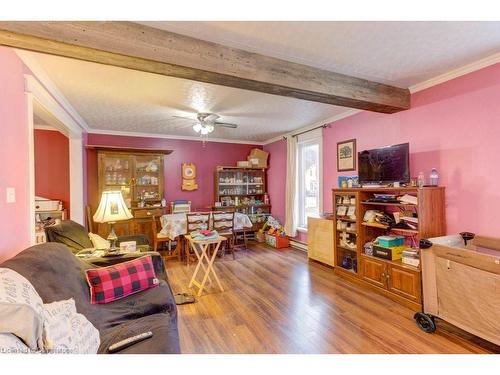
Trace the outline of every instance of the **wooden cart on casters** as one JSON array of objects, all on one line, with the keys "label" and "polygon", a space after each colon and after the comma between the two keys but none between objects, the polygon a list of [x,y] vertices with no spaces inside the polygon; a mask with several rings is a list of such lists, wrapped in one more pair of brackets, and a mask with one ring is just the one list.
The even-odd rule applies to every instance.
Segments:
[{"label": "wooden cart on casters", "polygon": [[424,331],[430,333],[435,331],[436,327],[434,317],[440,318],[462,329],[500,346],[500,239],[476,236],[472,233],[463,233],[458,235],[439,237],[420,241],[422,266],[423,301],[424,311],[416,314],[415,319],[418,326]]}]

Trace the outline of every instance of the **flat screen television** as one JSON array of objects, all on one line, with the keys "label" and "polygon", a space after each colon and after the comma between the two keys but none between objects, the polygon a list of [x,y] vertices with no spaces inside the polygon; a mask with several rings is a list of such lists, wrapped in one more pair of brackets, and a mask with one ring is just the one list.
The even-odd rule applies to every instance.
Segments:
[{"label": "flat screen television", "polygon": [[359,182],[361,185],[372,184],[387,184],[396,182],[405,183],[410,183],[409,154],[409,143],[404,143],[375,149],[362,151],[358,153],[358,166]]}]

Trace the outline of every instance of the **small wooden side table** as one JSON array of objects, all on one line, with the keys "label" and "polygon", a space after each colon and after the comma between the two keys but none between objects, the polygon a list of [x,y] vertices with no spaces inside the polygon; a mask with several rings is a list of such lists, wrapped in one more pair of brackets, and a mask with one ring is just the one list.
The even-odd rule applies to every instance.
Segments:
[{"label": "small wooden side table", "polygon": [[[193,249],[198,260],[196,267],[188,287],[195,285],[199,288],[198,297],[200,297],[208,280],[211,284],[210,273],[214,277],[221,291],[225,291],[224,290],[216,273],[213,265],[215,258],[222,242],[227,240],[225,237],[221,236],[215,239],[209,240],[194,240],[190,235],[186,235],[185,238]],[[202,267],[205,272],[201,284],[195,278]],[[211,257],[208,256],[208,247],[213,244],[216,245]]]}]

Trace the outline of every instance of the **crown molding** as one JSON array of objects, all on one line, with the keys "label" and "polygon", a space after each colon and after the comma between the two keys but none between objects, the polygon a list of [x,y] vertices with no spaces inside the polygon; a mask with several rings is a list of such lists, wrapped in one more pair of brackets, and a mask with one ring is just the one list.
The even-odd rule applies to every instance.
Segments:
[{"label": "crown molding", "polygon": [[299,128],[287,133],[272,138],[261,143],[264,145],[270,144],[283,139],[283,137],[293,136],[294,135],[301,132],[310,130],[322,125],[328,125],[332,123],[351,116],[356,114],[362,112],[362,110],[356,109],[347,109],[347,110],[339,114],[326,118],[322,120],[306,126]]},{"label": "crown molding", "polygon": [[[198,136],[183,136],[151,133],[131,132],[110,130],[94,129],[89,129],[88,134],[111,135],[117,136],[138,137],[154,138],[167,139],[178,140],[197,141],[202,142],[201,138]],[[236,140],[216,138],[211,138],[207,138],[207,142],[227,143],[240,144],[246,144],[250,145],[261,146],[265,143],[254,141],[240,140]]]},{"label": "crown molding", "polygon": [[418,92],[445,82],[473,72],[495,64],[500,62],[500,52],[492,55],[469,64],[463,66],[446,73],[437,76],[417,84],[413,85],[409,87],[410,93]]},{"label": "crown molding", "polygon": [[67,113],[80,128],[85,131],[89,131],[89,126],[67,99],[48,75],[37,60],[28,52],[23,50],[15,49],[14,50],[17,55],[51,96]]}]

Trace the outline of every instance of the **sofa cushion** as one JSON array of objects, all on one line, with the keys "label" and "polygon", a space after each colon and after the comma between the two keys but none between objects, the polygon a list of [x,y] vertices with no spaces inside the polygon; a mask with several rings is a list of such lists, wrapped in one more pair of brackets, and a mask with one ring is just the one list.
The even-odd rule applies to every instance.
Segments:
[{"label": "sofa cushion", "polygon": [[110,345],[127,338],[149,331],[153,333],[152,337],[133,345],[118,352],[118,354],[155,354],[168,353],[175,354],[180,353],[180,349],[177,328],[169,313],[157,313],[159,314],[150,315],[129,321],[105,331],[101,336],[101,342],[98,353],[106,353],[107,349]]},{"label": "sofa cushion", "polygon": [[89,234],[85,227],[71,220],[63,220],[60,224],[54,225],[46,228],[46,234],[49,242],[56,242],[64,244],[74,253],[76,253],[83,249],[92,248],[93,245],[89,237]]},{"label": "sofa cushion", "polygon": [[43,340],[44,348],[44,352],[59,354],[96,354],[100,344],[99,331],[86,319],[84,315],[77,313],[74,299],[70,299],[43,305],[44,315]]},{"label": "sofa cushion", "polygon": [[88,233],[88,235],[92,243],[94,248],[100,250],[106,250],[110,249],[111,245],[109,241],[94,233]]},{"label": "sofa cushion", "polygon": [[0,268],[0,333],[7,333],[14,334],[24,342],[30,349],[35,350],[42,348],[43,311],[43,302],[39,295],[31,283],[24,277],[13,270],[6,268]]},{"label": "sofa cushion", "polygon": [[146,256],[106,267],[102,267],[94,269],[86,270],[86,275],[90,290],[90,299],[92,304],[104,304],[150,288],[156,287],[159,282],[156,276],[153,265],[152,260],[150,256]]}]

